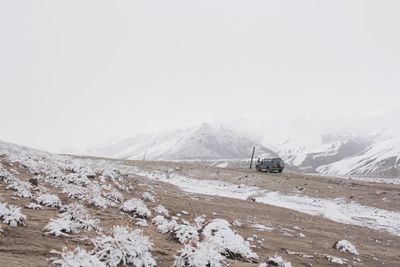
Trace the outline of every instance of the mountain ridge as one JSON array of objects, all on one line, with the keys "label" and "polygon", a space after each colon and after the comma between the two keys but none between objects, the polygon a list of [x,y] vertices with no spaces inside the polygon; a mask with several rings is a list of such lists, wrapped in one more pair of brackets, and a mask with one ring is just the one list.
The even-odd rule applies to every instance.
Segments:
[{"label": "mountain ridge", "polygon": [[278,126],[276,131],[269,123],[266,128],[245,124],[247,132],[221,124],[203,123],[197,126],[181,129],[165,131],[149,134],[141,134],[90,150],[88,154],[115,158],[140,160],[144,158],[151,160],[191,160],[228,162],[220,166],[233,164],[234,160],[245,161],[250,159],[253,146],[257,147],[255,157],[283,157],[289,169],[301,171],[335,175],[348,175],[400,177],[400,139],[397,131],[392,129],[378,133],[369,134],[339,133],[323,134],[316,131],[312,132],[311,136],[306,136],[307,129],[291,130],[287,126],[285,134]]}]

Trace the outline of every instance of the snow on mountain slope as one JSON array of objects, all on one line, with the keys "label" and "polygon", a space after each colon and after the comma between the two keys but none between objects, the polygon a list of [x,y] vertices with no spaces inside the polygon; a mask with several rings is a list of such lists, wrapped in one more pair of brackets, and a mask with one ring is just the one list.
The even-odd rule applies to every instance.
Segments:
[{"label": "snow on mountain slope", "polygon": [[259,142],[277,153],[285,161],[287,165],[294,169],[311,172],[315,172],[318,167],[338,161],[361,152],[371,144],[373,139],[373,135],[357,134],[339,133],[327,126],[325,122],[317,116],[294,119],[296,118],[289,119],[279,118],[268,121],[253,122],[242,120],[237,120],[223,124],[221,124],[232,129]]},{"label": "snow on mountain slope", "polygon": [[143,157],[152,160],[204,160],[237,159],[248,159],[251,155],[253,145],[257,147],[258,155],[277,156],[273,151],[250,139],[224,127],[204,123],[199,126],[185,129],[146,135],[140,135],[108,145],[95,148],[88,152],[93,155],[130,159],[143,159]]},{"label": "snow on mountain slope", "polygon": [[400,175],[400,137],[397,131],[392,129],[387,132],[384,132],[377,136],[373,143],[360,153],[336,162],[317,168],[318,172],[330,174],[353,175],[384,176],[390,176],[395,177]]},{"label": "snow on mountain slope", "polygon": [[317,172],[327,174],[350,175],[364,175],[382,177],[399,177],[400,131],[395,129],[386,130],[379,134],[365,134],[335,131],[328,127],[323,127],[319,117],[285,120],[278,119],[271,121],[253,122],[245,120],[237,120],[233,122],[216,123],[208,124],[204,123],[199,126],[185,129],[161,132],[153,134],[140,135],[109,144],[100,146],[88,152],[92,155],[129,159],[141,159],[145,156],[151,160],[202,160],[207,164],[219,166],[244,166],[249,164],[243,160],[250,160],[252,146],[256,146],[256,157],[273,157],[278,156],[284,159],[289,169],[307,172]]},{"label": "snow on mountain slope", "polygon": [[343,160],[343,159],[359,153],[368,147],[372,141],[371,137],[367,136],[350,135],[346,134],[341,135],[337,134],[330,135],[323,135],[319,140],[312,144],[299,145],[290,139],[283,143],[270,147],[275,151],[290,165],[297,167],[301,170],[314,172],[320,166],[329,164]]}]

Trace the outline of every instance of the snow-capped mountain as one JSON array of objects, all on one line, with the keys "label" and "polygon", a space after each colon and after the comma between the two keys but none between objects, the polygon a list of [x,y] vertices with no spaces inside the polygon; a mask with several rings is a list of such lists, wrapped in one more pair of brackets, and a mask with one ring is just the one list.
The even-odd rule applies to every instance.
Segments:
[{"label": "snow-capped mountain", "polygon": [[[272,150],[284,159],[289,168],[300,171],[342,175],[355,175],[383,177],[400,177],[400,129],[393,126],[384,128],[376,123],[358,123],[357,119],[350,119],[342,117],[335,117],[329,121],[316,115],[310,117],[286,119],[281,118],[268,121],[256,122],[237,120],[223,125],[253,139],[258,141],[264,146]],[[363,124],[362,129],[357,129],[358,124]]]},{"label": "snow-capped mountain", "polygon": [[365,150],[372,142],[372,137],[367,135],[335,134],[328,135],[322,135],[320,139],[311,144],[299,144],[290,139],[289,139],[283,143],[271,146],[272,149],[284,159],[286,163],[300,170],[310,172],[314,172],[320,167],[340,161],[348,157],[351,157]]},{"label": "snow-capped mountain", "polygon": [[157,133],[153,134],[143,134],[109,144],[99,146],[90,150],[89,153],[93,155],[129,159],[141,159],[145,158],[151,160],[195,160],[248,159],[251,155],[253,146],[256,146],[258,155],[273,156],[277,156],[273,151],[250,139],[232,130],[219,126],[204,123],[199,126],[190,128]]},{"label": "snow-capped mountain", "polygon": [[393,129],[372,134],[338,133],[327,134],[326,130],[315,127],[316,123],[307,125],[307,122],[293,121],[263,122],[235,121],[235,123],[204,123],[196,127],[141,135],[96,147],[89,151],[90,155],[129,159],[170,160],[202,160],[213,164],[217,163],[223,166],[235,164],[235,160],[250,160],[252,146],[256,146],[256,157],[282,157],[289,169],[307,172],[316,172],[328,174],[349,175],[359,175],[395,177],[400,177],[400,132]]},{"label": "snow-capped mountain", "polygon": [[365,149],[361,152],[330,164],[321,166],[316,169],[319,172],[330,174],[353,175],[383,176],[394,177],[400,177],[400,137],[399,132],[392,130],[378,134],[372,143]]}]

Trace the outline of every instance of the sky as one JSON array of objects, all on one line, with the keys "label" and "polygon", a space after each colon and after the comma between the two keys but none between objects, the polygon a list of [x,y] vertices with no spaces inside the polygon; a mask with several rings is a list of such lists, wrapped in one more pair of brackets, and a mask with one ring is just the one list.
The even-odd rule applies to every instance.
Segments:
[{"label": "sky", "polygon": [[400,115],[400,66],[399,1],[352,1],[342,0],[330,1],[310,0],[258,1],[81,1],[12,1],[0,0],[0,140],[58,152],[81,150],[107,140],[164,129],[184,127],[208,121],[317,115],[323,117],[377,118],[393,111]]}]

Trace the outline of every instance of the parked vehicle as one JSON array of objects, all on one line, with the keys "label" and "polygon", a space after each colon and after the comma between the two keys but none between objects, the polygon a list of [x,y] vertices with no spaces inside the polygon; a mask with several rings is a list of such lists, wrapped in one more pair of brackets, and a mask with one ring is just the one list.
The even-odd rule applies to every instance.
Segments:
[{"label": "parked vehicle", "polygon": [[274,172],[276,172],[281,173],[283,170],[285,166],[284,161],[280,158],[268,158],[264,159],[258,159],[256,166],[255,166],[257,171]]}]

